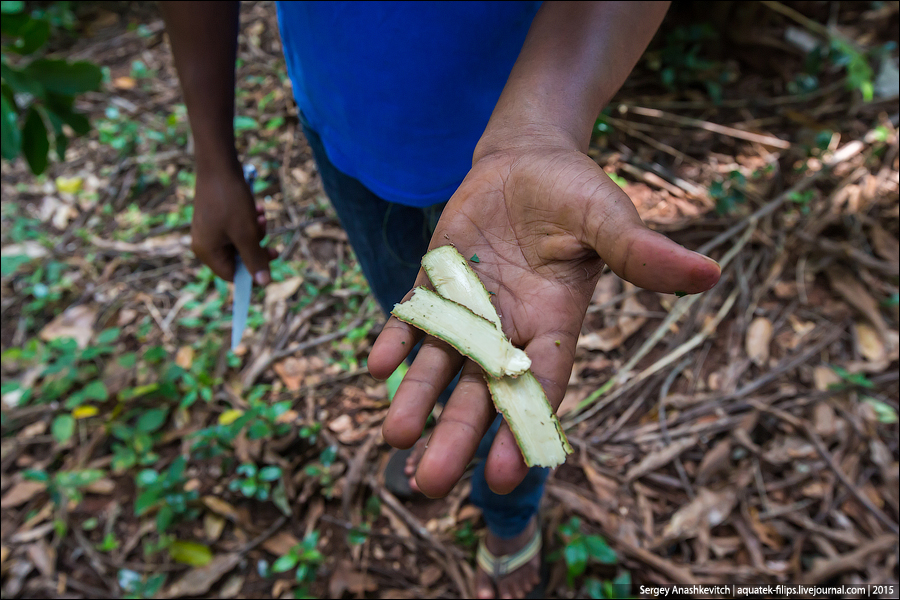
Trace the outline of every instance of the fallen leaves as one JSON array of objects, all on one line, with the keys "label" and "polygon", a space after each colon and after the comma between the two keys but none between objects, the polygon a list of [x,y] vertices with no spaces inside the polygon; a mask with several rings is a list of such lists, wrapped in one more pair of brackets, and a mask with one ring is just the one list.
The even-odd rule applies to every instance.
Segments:
[{"label": "fallen leaves", "polygon": [[56,317],[40,331],[39,336],[41,340],[50,341],[62,338],[74,338],[80,349],[86,348],[93,335],[93,329],[97,316],[97,307],[82,304],[72,306]]}]

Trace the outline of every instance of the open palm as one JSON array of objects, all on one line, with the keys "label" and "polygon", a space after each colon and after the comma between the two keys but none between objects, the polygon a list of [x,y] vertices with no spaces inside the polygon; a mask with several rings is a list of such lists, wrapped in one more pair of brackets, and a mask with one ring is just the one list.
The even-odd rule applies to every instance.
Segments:
[{"label": "open palm", "polygon": [[[604,262],[620,276],[641,287],[662,292],[702,292],[715,285],[720,273],[715,262],[688,250],[645,227],[627,195],[584,153],[557,147],[539,147],[493,154],[478,161],[447,205],[432,237],[431,248],[452,243],[471,263],[494,298],[505,332],[514,344],[525,349],[532,361],[532,369],[555,409],[561,403],[574,360],[575,347],[584,316]],[[385,440],[395,447],[409,447],[418,439],[436,399],[462,365],[463,373],[435,428],[415,475],[418,486],[427,496],[444,497],[462,475],[496,414],[479,367],[439,340],[428,336],[397,392],[383,428]],[[488,484],[496,493],[509,493],[528,472],[512,435],[505,423],[496,436],[484,470]],[[424,334],[392,317],[375,343],[367,364],[374,377],[387,378]],[[427,285],[427,278],[421,270],[416,285]]]}]

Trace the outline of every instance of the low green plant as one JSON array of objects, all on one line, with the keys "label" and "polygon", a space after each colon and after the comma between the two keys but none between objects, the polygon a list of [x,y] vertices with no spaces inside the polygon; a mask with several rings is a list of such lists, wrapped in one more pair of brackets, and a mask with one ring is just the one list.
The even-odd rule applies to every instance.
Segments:
[{"label": "low green plant", "polygon": [[296,569],[293,577],[298,584],[294,591],[294,598],[310,598],[309,586],[315,579],[318,568],[324,561],[324,557],[317,547],[319,536],[319,531],[312,531],[300,543],[296,545],[272,564],[271,571],[275,573],[282,573]]},{"label": "low green plant", "polygon": [[282,475],[282,470],[279,466],[270,465],[259,468],[254,463],[245,463],[238,466],[235,479],[231,481],[228,487],[231,491],[239,491],[246,497],[264,501],[269,499],[272,483],[278,481]]},{"label": "low green plant", "polygon": [[142,599],[155,597],[165,582],[167,574],[163,573],[148,575],[143,575],[131,569],[120,569],[117,574],[117,581],[123,593],[123,598],[132,599]]},{"label": "low green plant", "polygon": [[199,514],[199,510],[193,506],[193,502],[199,498],[197,489],[185,490],[186,479],[185,474],[186,460],[184,456],[178,456],[163,473],[151,468],[140,471],[135,478],[138,494],[134,504],[134,511],[137,516],[142,516],[156,510],[156,523],[158,532],[164,533],[175,519],[195,519]]},{"label": "low green plant", "polygon": [[746,179],[743,174],[735,170],[730,172],[726,179],[714,181],[709,187],[709,194],[715,201],[716,213],[720,215],[725,215],[729,214],[735,210],[737,206],[746,202],[746,197],[741,188],[746,185]]},{"label": "low green plant", "polygon": [[[618,556],[603,538],[597,535],[585,534],[581,531],[581,520],[577,517],[572,517],[569,521],[560,525],[558,531],[563,544],[562,554],[566,564],[568,586],[573,587],[577,578],[585,574],[591,562],[611,566],[618,564]],[[592,576],[585,579],[584,586],[589,597],[605,599],[624,598],[630,597],[630,572],[622,571],[613,580],[602,580]]]},{"label": "low green plant", "polygon": [[85,92],[99,90],[102,79],[101,69],[94,64],[84,61],[71,62],[60,59],[48,58],[42,55],[51,34],[62,26],[71,26],[72,20],[68,2],[52,2],[47,6],[26,10],[26,2],[4,2],[0,6],[3,21],[0,30],[4,42],[0,62],[0,124],[2,128],[2,158],[10,162],[23,154],[33,174],[42,174],[48,166],[51,146],[48,132],[52,132],[55,152],[59,159],[63,161],[70,136],[80,136],[89,132],[91,128],[88,118],[74,109],[74,99]]}]

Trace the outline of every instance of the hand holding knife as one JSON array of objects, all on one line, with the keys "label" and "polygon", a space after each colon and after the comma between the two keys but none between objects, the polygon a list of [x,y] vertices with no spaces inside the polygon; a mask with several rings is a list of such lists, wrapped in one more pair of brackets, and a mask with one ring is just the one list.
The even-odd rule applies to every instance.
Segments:
[{"label": "hand holding knife", "polygon": [[[231,350],[234,351],[240,343],[247,322],[253,279],[239,254],[236,250],[235,259],[232,323]],[[244,165],[244,176],[252,193],[257,171],[253,165]]]}]

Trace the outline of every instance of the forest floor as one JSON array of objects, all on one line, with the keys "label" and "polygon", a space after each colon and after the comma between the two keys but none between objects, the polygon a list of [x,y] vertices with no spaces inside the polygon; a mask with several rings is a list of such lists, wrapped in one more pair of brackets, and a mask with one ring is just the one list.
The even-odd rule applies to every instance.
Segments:
[{"label": "forest floor", "polygon": [[[78,40],[60,54],[109,68],[103,91],[84,95],[76,105],[91,116],[95,131],[71,144],[65,158],[36,179],[21,160],[2,168],[2,501],[0,563],[3,597],[472,597],[474,550],[484,527],[478,510],[468,504],[466,478],[443,500],[398,501],[378,476],[391,451],[380,435],[392,387],[367,375],[365,359],[383,321],[327,200],[297,119],[271,2],[244,2],[239,54],[236,128],[241,155],[260,170],[255,192],[267,207],[274,285],[255,293],[243,344],[229,351],[231,290],[188,250],[194,171],[186,117],[161,20],[151,4],[98,3],[81,15]],[[575,452],[549,479],[542,519],[551,572],[548,597],[615,597],[651,584],[898,583],[898,501],[898,111],[897,79],[898,3],[739,3],[692,14],[700,2],[673,9],[658,37],[597,125],[590,154],[631,197],[648,225],[721,262],[723,279],[708,293],[682,298],[635,289],[608,271],[601,278],[586,319],[561,417]]]}]

